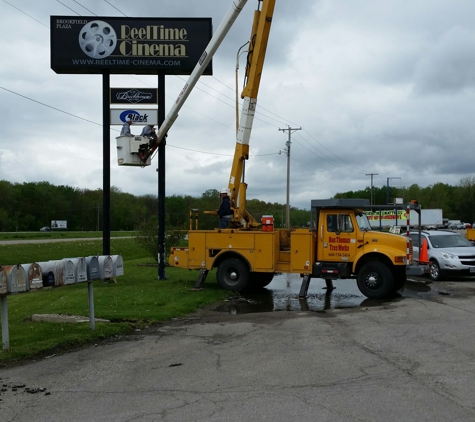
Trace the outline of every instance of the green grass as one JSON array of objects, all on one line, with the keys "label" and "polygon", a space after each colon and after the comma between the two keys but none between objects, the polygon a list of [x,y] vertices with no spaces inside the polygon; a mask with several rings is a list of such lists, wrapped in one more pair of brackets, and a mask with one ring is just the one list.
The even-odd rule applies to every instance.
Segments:
[{"label": "green grass", "polygon": [[[136,246],[133,239],[111,239],[111,253],[123,255],[125,275],[117,278],[117,283],[110,281],[106,283],[101,280],[93,281],[95,317],[109,319],[111,323],[96,323],[94,332],[90,328],[89,323],[70,324],[62,323],[32,322],[31,318],[33,314],[67,314],[89,316],[87,283],[45,289],[7,296],[8,307],[10,351],[0,351],[0,365],[9,365],[27,360],[39,358],[83,345],[112,336],[126,333],[136,328],[188,314],[204,306],[221,300],[227,297],[229,293],[220,289],[214,281],[213,273],[209,275],[205,290],[198,292],[192,290],[199,273],[167,266],[166,270],[167,280],[158,280],[158,271],[156,266],[145,266],[141,264],[152,264],[152,259]],[[43,261],[68,257],[93,255],[101,252],[102,241],[87,241],[39,244],[0,245],[0,261],[1,265]]]}]

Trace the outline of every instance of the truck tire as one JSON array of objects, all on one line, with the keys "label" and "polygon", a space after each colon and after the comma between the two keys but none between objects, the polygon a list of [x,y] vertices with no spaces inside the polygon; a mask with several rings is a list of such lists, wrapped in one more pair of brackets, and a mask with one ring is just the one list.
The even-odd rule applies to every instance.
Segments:
[{"label": "truck tire", "polygon": [[396,292],[402,289],[405,285],[407,280],[406,273],[406,268],[404,267],[395,267],[393,274],[393,291]]},{"label": "truck tire", "polygon": [[246,288],[249,282],[250,276],[250,272],[246,264],[242,260],[235,258],[228,258],[219,265],[217,271],[217,279],[218,283],[223,289],[233,291],[240,291]]},{"label": "truck tire", "polygon": [[272,282],[274,275],[274,273],[257,272],[250,272],[250,280],[248,285],[248,289],[256,290],[264,288]]},{"label": "truck tire", "polygon": [[384,264],[378,261],[372,261],[363,265],[358,274],[357,279],[357,285],[362,294],[370,298],[383,298],[389,295],[393,290],[393,275],[390,269]]}]

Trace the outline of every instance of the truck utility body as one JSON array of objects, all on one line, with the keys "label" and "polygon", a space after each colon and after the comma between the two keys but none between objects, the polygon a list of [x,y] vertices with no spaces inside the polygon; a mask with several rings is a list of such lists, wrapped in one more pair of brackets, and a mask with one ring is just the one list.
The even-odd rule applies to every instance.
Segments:
[{"label": "truck utility body", "polygon": [[293,230],[281,229],[266,231],[251,229],[190,230],[188,234],[189,248],[172,248],[169,260],[170,266],[200,270],[196,288],[201,286],[210,270],[217,267],[216,280],[225,289],[236,291],[254,287],[263,287],[271,282],[274,274],[287,273],[296,273],[303,277],[300,296],[305,296],[311,278],[323,278],[331,288],[331,279],[356,279],[360,291],[368,297],[382,298],[404,287],[407,274],[421,275],[428,270],[426,266],[414,264],[411,239],[394,234],[372,231],[364,210],[370,208],[368,200],[343,199],[311,200],[312,214],[312,224],[310,228]]}]

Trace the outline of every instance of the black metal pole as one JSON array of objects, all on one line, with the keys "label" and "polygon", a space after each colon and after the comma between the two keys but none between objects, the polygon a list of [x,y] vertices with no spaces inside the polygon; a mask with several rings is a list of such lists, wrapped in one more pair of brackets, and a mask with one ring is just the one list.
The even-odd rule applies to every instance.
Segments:
[{"label": "black metal pole", "polygon": [[104,71],[103,74],[103,255],[110,255],[110,110],[109,112],[110,104],[109,96],[110,88],[110,71]]},{"label": "black metal pole", "polygon": [[[158,269],[158,280],[166,280],[165,271],[165,141],[165,137],[158,147],[158,255],[159,253],[158,260],[159,264]],[[158,125],[161,126],[165,119],[165,74],[158,74]]]}]

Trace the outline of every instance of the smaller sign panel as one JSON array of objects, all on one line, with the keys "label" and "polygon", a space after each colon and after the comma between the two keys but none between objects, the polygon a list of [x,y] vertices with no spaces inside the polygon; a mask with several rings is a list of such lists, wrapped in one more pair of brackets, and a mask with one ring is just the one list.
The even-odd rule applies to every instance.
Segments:
[{"label": "smaller sign panel", "polygon": [[111,125],[123,125],[129,117],[132,120],[133,124],[143,125],[147,125],[151,124],[158,125],[158,109],[118,109],[110,109],[110,115]]},{"label": "smaller sign panel", "polygon": [[51,223],[51,228],[54,229],[67,229],[67,220],[52,220]]},{"label": "smaller sign panel", "polygon": [[110,104],[134,104],[138,105],[143,104],[158,104],[158,89],[146,88],[111,88],[110,93]]}]

